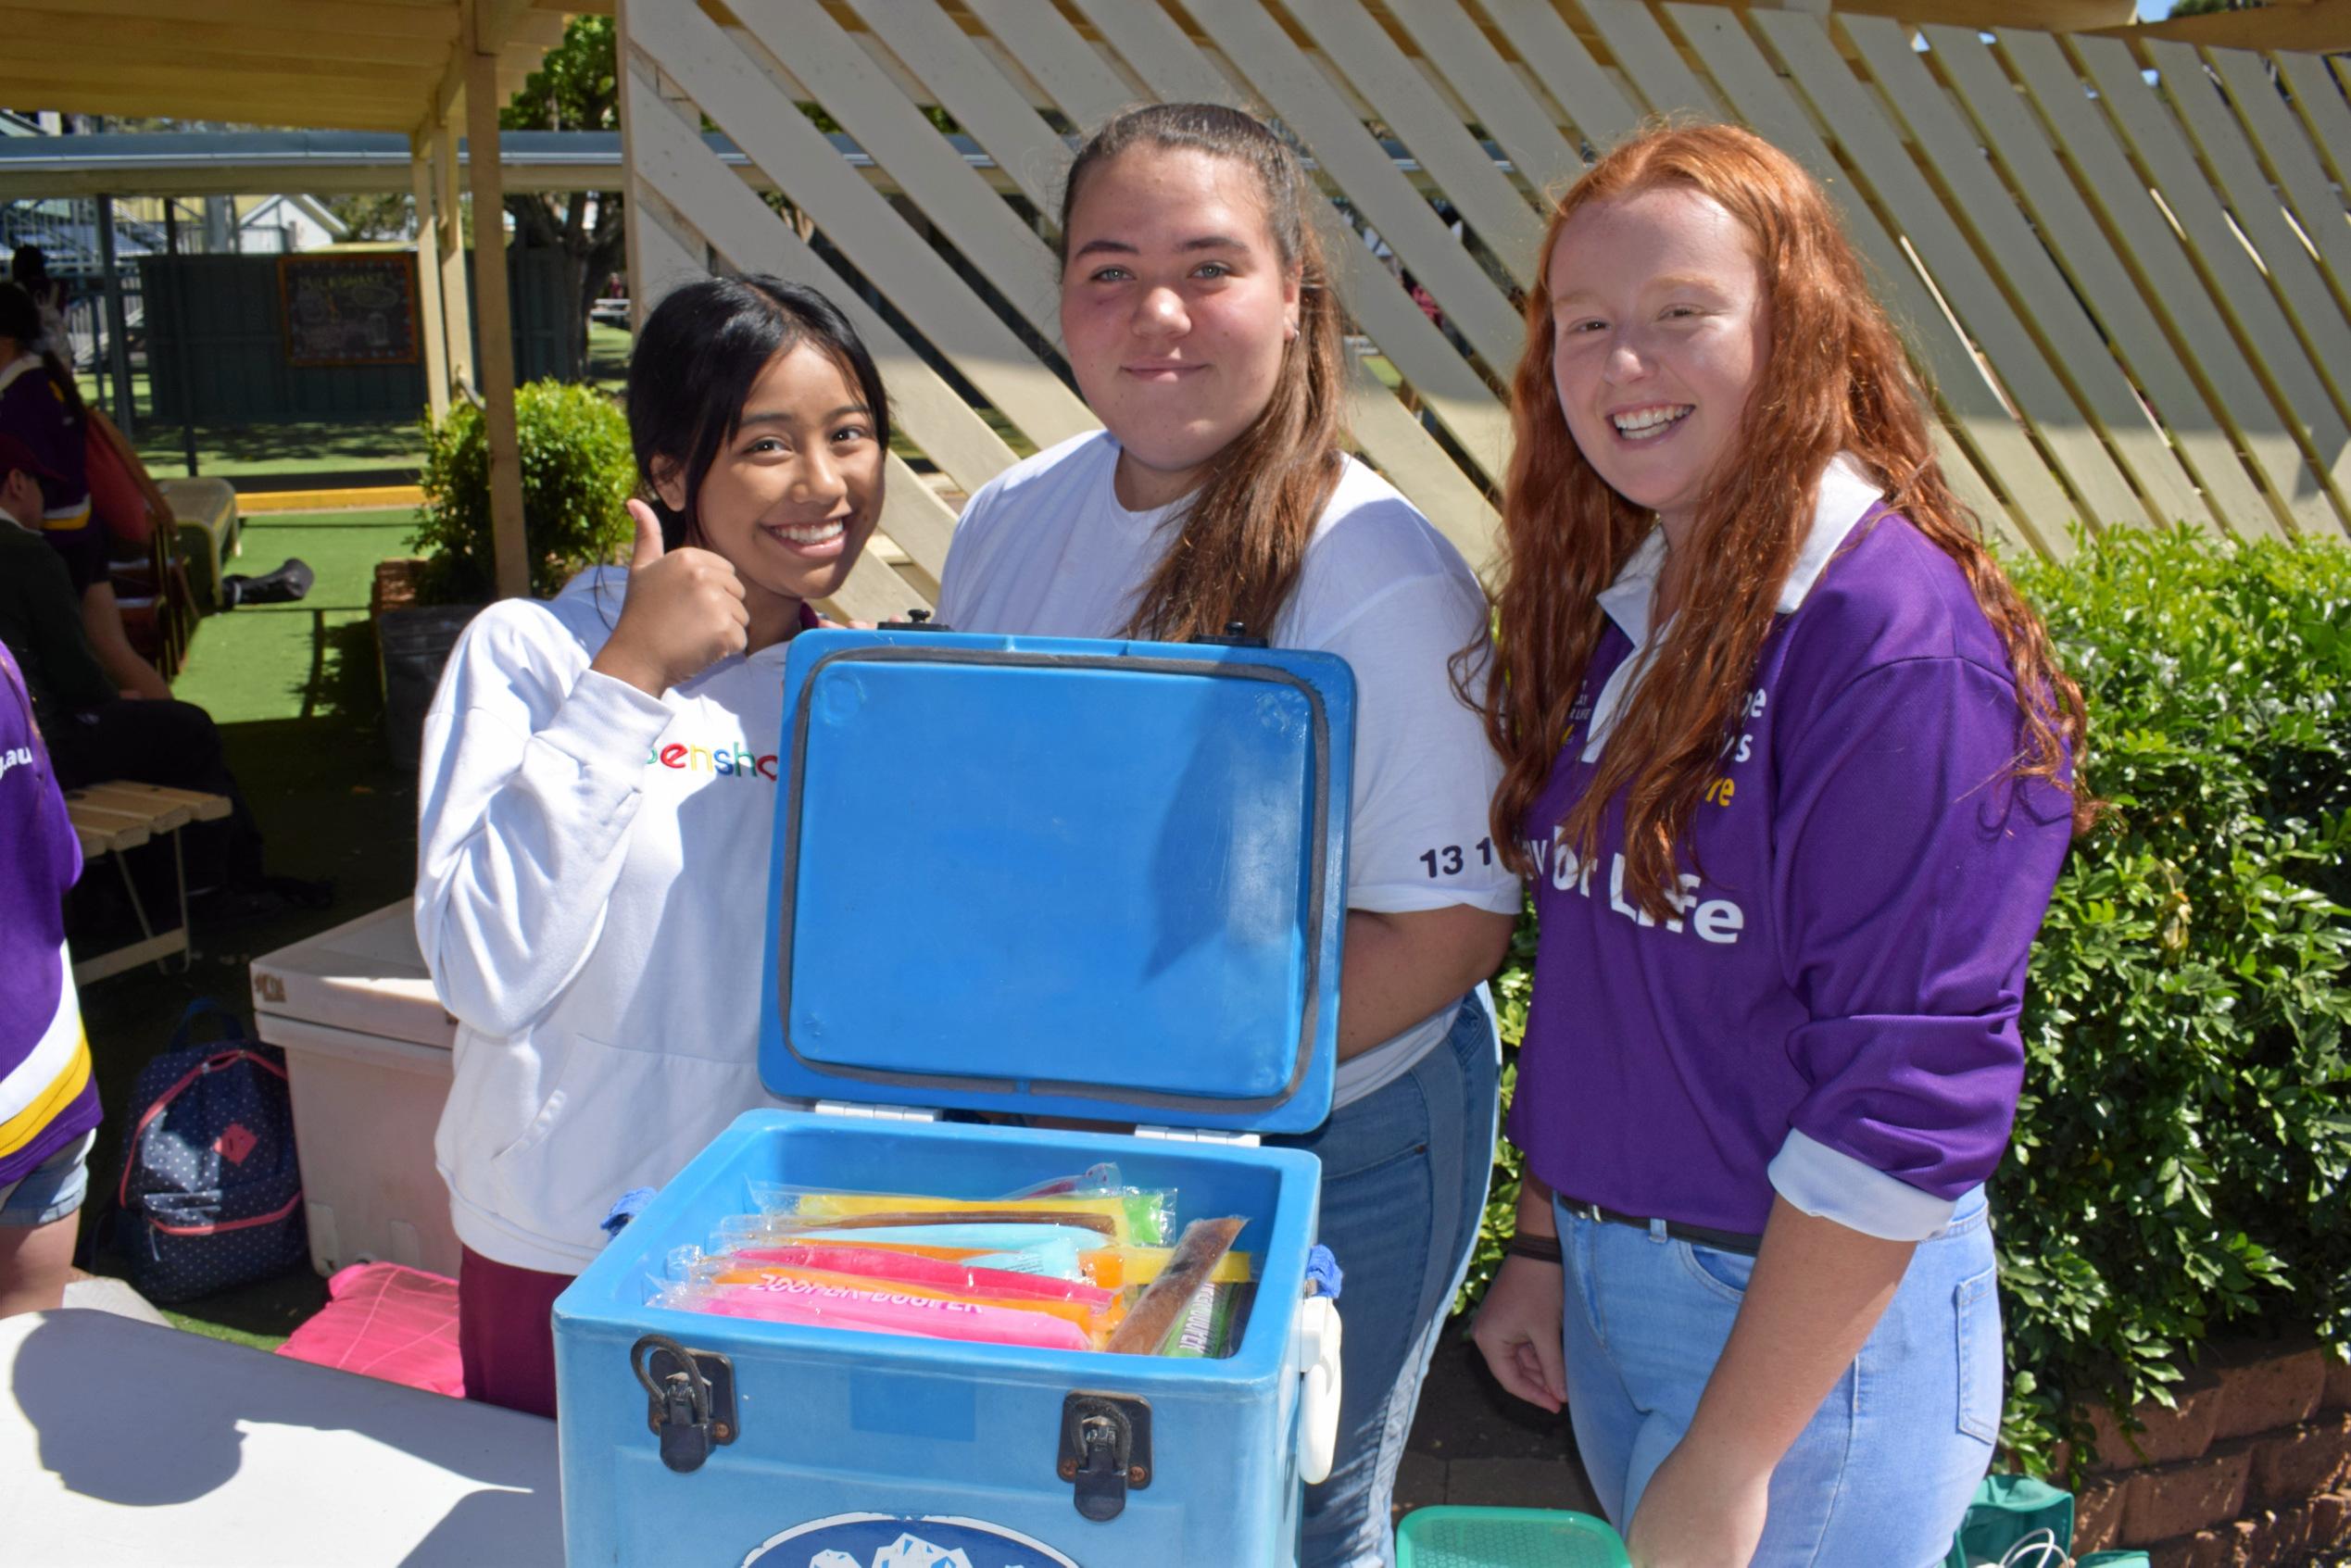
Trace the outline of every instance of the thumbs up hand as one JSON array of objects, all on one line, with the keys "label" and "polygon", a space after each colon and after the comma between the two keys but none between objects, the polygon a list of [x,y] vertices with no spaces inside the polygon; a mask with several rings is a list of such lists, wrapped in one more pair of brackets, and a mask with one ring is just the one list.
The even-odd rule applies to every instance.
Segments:
[{"label": "thumbs up hand", "polygon": [[633,498],[626,504],[636,527],[625,601],[614,632],[590,667],[656,696],[714,663],[747,648],[748,620],[743,586],[731,562],[710,551],[690,547],[665,552],[659,521],[647,504]]}]

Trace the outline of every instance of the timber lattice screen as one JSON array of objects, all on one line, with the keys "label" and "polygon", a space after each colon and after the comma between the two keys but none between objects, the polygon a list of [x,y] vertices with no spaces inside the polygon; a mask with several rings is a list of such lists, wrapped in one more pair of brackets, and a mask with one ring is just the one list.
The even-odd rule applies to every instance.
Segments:
[{"label": "timber lattice screen", "polygon": [[[2011,544],[2063,552],[2068,525],[2191,521],[2244,536],[2351,531],[2351,114],[2340,60],[2079,34],[1920,26],[1880,17],[1614,0],[620,0],[633,289],[641,307],[682,277],[710,270],[772,271],[820,286],[847,307],[880,360],[901,429],[937,474],[936,488],[893,457],[882,535],[835,608],[884,617],[932,598],[954,518],[939,489],[968,494],[1015,459],[1015,439],[1044,447],[1095,423],[1058,370],[1052,224],[1074,132],[1152,98],[1225,101],[1282,122],[1335,200],[1327,232],[1357,336],[1355,441],[1476,563],[1487,560],[1508,428],[1502,386],[1524,338],[1512,291],[1528,282],[1545,202],[1602,149],[1657,113],[1744,121],[1827,181],[1937,393],[1943,461],[1989,529]],[[1352,228],[1369,228],[1444,311],[1436,324]],[[705,119],[746,157],[723,157]]]}]

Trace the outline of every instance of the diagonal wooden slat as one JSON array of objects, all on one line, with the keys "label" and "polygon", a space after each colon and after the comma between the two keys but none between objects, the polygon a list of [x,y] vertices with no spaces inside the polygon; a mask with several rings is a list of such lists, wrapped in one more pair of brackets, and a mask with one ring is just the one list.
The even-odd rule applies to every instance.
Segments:
[{"label": "diagonal wooden slat", "polygon": [[1484,11],[1595,152],[1602,152],[1637,130],[1643,112],[1617,85],[1569,28],[1551,0],[1481,0]]},{"label": "diagonal wooden slat", "polygon": [[2073,39],[2074,53],[2099,92],[2101,101],[2183,235],[2199,271],[2242,343],[2247,359],[2302,444],[2312,468],[2307,479],[2299,481],[2289,506],[2317,531],[2332,533],[2345,525],[2345,484],[2351,482],[2351,436],[2255,262],[2199,170],[2186,139],[2140,72],[2127,44],[2109,38]]},{"label": "diagonal wooden slat", "polygon": [[1583,169],[1581,158],[1528,82],[1515,74],[1456,0],[1416,0],[1414,4],[1392,7],[1389,15],[1405,30],[1415,48],[1475,112],[1540,199],[1540,213],[1548,213],[1550,197],[1563,191]]},{"label": "diagonal wooden slat", "polygon": [[[2098,331],[2084,298],[2075,292],[1999,180],[1952,101],[1928,73],[1901,25],[1885,19],[1845,18],[1845,31],[1892,110],[1907,129],[1911,145],[1936,172],[1951,215],[1968,229],[1988,272],[1997,271],[2052,371],[2067,380],[2095,436],[2107,443],[2146,501],[2139,514],[2165,522],[2184,519],[2214,522]],[[2007,361],[1994,355],[2006,377]]]},{"label": "diagonal wooden slat", "polygon": [[2282,52],[2264,56],[2277,68],[2294,94],[2294,108],[2308,131],[2315,151],[2338,188],[2351,181],[2351,105],[2345,104],[2343,87],[2326,60],[2305,55]]},{"label": "diagonal wooden slat", "polygon": [[[2260,167],[2242,126],[2214,85],[2206,63],[2190,45],[2158,41],[2148,44],[2148,55],[2227,203],[2232,219],[2258,254],[2272,288],[2320,378],[2327,383],[2338,414],[2351,423],[2351,326],[2300,235],[2289,223],[2269,174]],[[2277,95],[2265,82],[2262,92],[2275,104]]]},{"label": "diagonal wooden slat", "polygon": [[1580,8],[1655,115],[1694,116],[1708,121],[1726,118],[1718,102],[1684,61],[1666,32],[1641,0],[1579,0]]},{"label": "diagonal wooden slat", "polygon": [[[1048,248],[882,71],[871,56],[815,0],[740,0],[733,8],[748,31],[812,92],[817,101],[863,150],[889,172],[899,189],[1043,338],[1058,343],[1057,271]],[[818,209],[821,226],[830,216]]]},{"label": "diagonal wooden slat", "polygon": [[1522,289],[1528,283],[1542,229],[1537,216],[1421,72],[1356,0],[1290,0],[1289,11],[1444,192],[1459,214]]},{"label": "diagonal wooden slat", "polygon": [[1447,313],[1449,319],[1498,376],[1507,376],[1523,341],[1523,325],[1514,308],[1404,177],[1327,80],[1254,0],[1193,0],[1187,8],[1280,119],[1311,148],[1319,166],[1348,195]]},{"label": "diagonal wooden slat", "polygon": [[[2098,216],[2141,298],[2165,326],[2209,404],[2220,411],[2261,483],[2274,518],[2287,531],[2332,526],[2332,510],[2307,465],[2287,415],[2272,399],[2190,261],[2186,249],[2131,163],[2121,142],[2053,37],[2033,31],[1996,31],[1997,48],[2049,128],[2054,144],[2072,169],[2074,198]],[[2232,518],[2241,533],[2250,526],[2246,519]]]},{"label": "diagonal wooden slat", "polygon": [[[2164,521],[2142,505],[2085,413],[1941,200],[1924,182],[1898,132],[1879,114],[1817,19],[1795,12],[1757,12],[1753,19],[1839,141],[1847,166],[1867,181],[1879,205],[1901,229],[1944,296],[2058,463],[2094,524]],[[2042,323],[2068,322],[2111,375],[2112,359],[2098,350],[2094,336],[2059,284]],[[2015,214],[2006,194],[1994,187],[1976,192],[1981,222]],[[1668,8],[1689,37],[1695,11],[1738,25],[1731,12],[1678,4]],[[1920,69],[1913,110],[1948,107]],[[1880,84],[1898,94],[1902,83],[1880,78]],[[2117,388],[2117,403],[2128,401],[2127,388]],[[1959,192],[1961,207],[1972,193]]]},{"label": "diagonal wooden slat", "polygon": [[841,253],[1003,413],[1041,448],[1096,427],[1083,405],[1018,339],[811,124],[698,9],[647,4],[631,8],[637,40],[795,204],[812,213]]},{"label": "diagonal wooden slat", "polygon": [[[1125,108],[1144,101],[1103,57],[1052,6],[1036,6],[1033,0],[965,0],[998,40],[1015,39],[1023,66],[1082,132],[1087,132]],[[1060,196],[1056,189],[1046,210],[1057,215]]]},{"label": "diagonal wooden slat", "polygon": [[1208,60],[1166,11],[1156,5],[1135,6],[1125,0],[1073,0],[1077,9],[1161,102],[1212,102],[1246,110],[1254,107],[1250,95]]},{"label": "diagonal wooden slat", "polygon": [[[1908,345],[1929,378],[1949,424],[1937,454],[1955,492],[1989,529],[2043,548],[2063,544],[2063,522],[2076,511],[1946,322],[1942,306],[1868,207],[1863,202],[1785,84],[1742,31],[1734,35],[1706,32],[1692,44],[1731,106],[1751,127],[1804,166],[1836,200],[1853,240],[1874,270],[1886,305],[1905,331]],[[1627,65],[1637,86],[1654,103],[1670,103],[1686,69],[1659,29],[1656,46],[1643,46]],[[1634,30],[1620,23],[1617,32],[1627,47],[1635,44]],[[2010,504],[2003,508],[1986,476],[1994,479]],[[1643,80],[1652,66],[1663,74],[1656,83]]]},{"label": "diagonal wooden slat", "polygon": [[2219,74],[2272,179],[2285,194],[2298,227],[2315,248],[2333,293],[2336,313],[2351,312],[2351,223],[2345,222],[2345,206],[2305,132],[2269,76],[2270,65],[2260,56],[2243,50],[2215,49],[2205,51],[2206,62]]},{"label": "diagonal wooden slat", "polygon": [[947,13],[931,0],[851,0],[857,13],[962,126],[987,150],[1040,213],[1054,215],[1068,153],[1033,107]]},{"label": "diagonal wooden slat", "polygon": [[[2043,241],[2049,245],[2081,297],[2104,323],[2106,342],[2141,389],[2221,525],[2236,533],[2282,533],[2285,526],[2239,459],[2235,422],[2219,410],[2218,398],[2191,373],[2069,178],[2036,116],[1975,31],[1936,27],[1924,30],[1934,63],[1971,118],[1973,128],[2000,160]],[[2268,404],[2246,377],[2257,413],[2268,414]],[[1859,18],[1843,21],[1857,39],[1866,33]],[[1895,27],[1893,43],[1906,51],[1909,43]]]},{"label": "diagonal wooden slat", "polygon": [[[739,271],[768,270],[818,286],[842,309],[873,354],[888,387],[898,421],[913,442],[968,494],[1015,460],[1013,453],[876,311],[730,171],[687,125],[636,100],[634,81],[630,103],[638,187],[672,206]],[[910,555],[930,571],[940,565],[911,540],[904,541]]]}]

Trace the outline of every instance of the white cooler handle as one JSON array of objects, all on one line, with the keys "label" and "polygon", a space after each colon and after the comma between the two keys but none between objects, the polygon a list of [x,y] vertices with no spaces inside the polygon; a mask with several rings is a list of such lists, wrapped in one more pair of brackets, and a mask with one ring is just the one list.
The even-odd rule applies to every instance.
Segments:
[{"label": "white cooler handle", "polygon": [[1341,1322],[1333,1300],[1318,1294],[1301,1301],[1294,1330],[1302,1381],[1298,1428],[1300,1480],[1310,1485],[1326,1481],[1333,1466],[1339,1421]]}]

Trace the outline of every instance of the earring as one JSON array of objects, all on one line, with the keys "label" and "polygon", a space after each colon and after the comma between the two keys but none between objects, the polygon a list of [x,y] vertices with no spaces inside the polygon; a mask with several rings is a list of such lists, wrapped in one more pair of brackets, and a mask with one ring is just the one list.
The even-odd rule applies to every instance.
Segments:
[{"label": "earring", "polygon": [[1300,332],[1299,325],[1294,321],[1286,323],[1286,342],[1294,342],[1298,339]]}]

